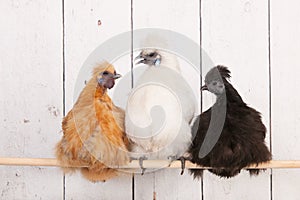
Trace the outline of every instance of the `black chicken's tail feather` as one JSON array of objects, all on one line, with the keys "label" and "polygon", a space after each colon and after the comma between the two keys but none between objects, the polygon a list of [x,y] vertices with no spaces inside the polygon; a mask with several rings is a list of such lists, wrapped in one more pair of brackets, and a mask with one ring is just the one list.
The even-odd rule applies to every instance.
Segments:
[{"label": "black chicken's tail feather", "polygon": [[203,178],[203,169],[190,169],[189,171],[192,176],[193,174],[194,179],[197,179],[200,180],[198,179]]},{"label": "black chicken's tail feather", "polygon": [[219,168],[209,169],[210,172],[220,177],[225,178],[230,178],[235,176],[240,173],[240,171],[241,169],[236,167],[234,168]]},{"label": "black chicken's tail feather", "polygon": [[263,172],[267,169],[247,169],[248,173],[249,171],[250,176],[255,176],[259,175],[260,172]]}]

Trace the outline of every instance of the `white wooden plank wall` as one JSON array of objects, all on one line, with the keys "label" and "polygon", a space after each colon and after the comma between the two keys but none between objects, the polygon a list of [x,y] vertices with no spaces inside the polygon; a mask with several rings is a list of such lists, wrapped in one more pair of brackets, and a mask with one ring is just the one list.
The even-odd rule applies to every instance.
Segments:
[{"label": "white wooden plank wall", "polygon": [[[283,4],[279,0],[275,0],[270,3],[271,17],[271,33],[271,100],[272,140],[272,144],[274,159],[300,159],[300,148],[299,144],[300,140],[299,133],[300,123],[300,107],[299,105],[300,97],[297,93],[300,82],[300,73],[298,60],[300,56],[300,38],[299,40],[300,30],[299,2],[295,0],[288,0]],[[275,200],[286,199],[300,199],[299,191],[300,169],[289,170],[283,169],[278,170],[273,170],[273,196]]]},{"label": "white wooden plank wall", "polygon": [[[0,156],[25,157],[53,157],[53,150],[54,146],[60,137],[60,126],[63,108],[62,95],[62,6],[60,1],[52,1],[0,1],[0,22],[1,26],[0,31],[1,38],[0,49],[0,104],[1,108],[0,117]],[[32,167],[12,167],[0,166],[0,199],[6,200],[15,199],[62,199],[63,184],[62,173],[56,168]]]},{"label": "white wooden plank wall", "polygon": [[[268,129],[268,143],[276,160],[300,160],[300,137],[298,133],[300,112],[298,91],[300,68],[298,60],[300,56],[300,15],[298,10],[300,3],[296,0],[288,0],[283,3],[278,0],[240,0],[236,1],[198,0],[185,1],[181,0],[148,1],[144,0],[45,0],[41,1],[19,0],[0,1],[0,120],[0,156],[23,157],[54,157],[54,146],[61,137],[61,120],[64,114],[71,109],[74,102],[74,88],[79,72],[90,53],[105,41],[118,34],[140,28],[159,28],[172,30],[185,35],[200,45],[213,60],[215,64],[223,64],[229,67],[232,72],[232,82],[247,103],[262,112],[264,122]],[[202,181],[194,180],[186,171],[183,176],[179,176],[180,170],[172,169],[162,170],[150,174],[121,177],[104,183],[91,183],[82,178],[79,173],[64,176],[60,169],[47,167],[20,167],[0,166],[0,199],[6,200],[57,199],[71,200],[90,199],[132,199],[136,200],[165,199],[213,200],[217,199],[234,200],[238,199],[287,200],[300,200],[300,169],[285,169],[269,170],[257,177],[250,177],[246,171],[231,179],[220,179],[206,172]],[[130,52],[114,62],[117,70],[123,75],[131,71]],[[211,106],[213,99],[209,94],[203,93],[203,110]],[[202,70],[205,74],[210,68],[203,66]],[[114,89],[109,93],[114,97]],[[131,37],[126,42],[131,43]]]}]

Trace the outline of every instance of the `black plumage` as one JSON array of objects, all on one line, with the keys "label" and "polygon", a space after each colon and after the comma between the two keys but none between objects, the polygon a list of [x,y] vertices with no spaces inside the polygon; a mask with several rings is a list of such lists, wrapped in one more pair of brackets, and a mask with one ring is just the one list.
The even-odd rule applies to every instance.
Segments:
[{"label": "black plumage", "polygon": [[[207,74],[205,78],[205,84],[201,90],[207,90],[213,93],[217,96],[215,104],[211,108],[199,115],[192,128],[192,132],[195,136],[189,150],[192,162],[202,166],[213,167],[209,171],[221,177],[231,178],[239,173],[241,169],[251,164],[257,164],[271,160],[271,154],[264,142],[266,134],[266,128],[262,122],[260,113],[246,104],[233,86],[229,83],[230,71],[225,66],[218,66],[211,69]],[[202,177],[203,170],[199,169],[191,169],[190,172],[196,178]],[[258,175],[260,171],[259,169],[248,169],[251,175]],[[220,134],[218,135],[218,129]]]}]

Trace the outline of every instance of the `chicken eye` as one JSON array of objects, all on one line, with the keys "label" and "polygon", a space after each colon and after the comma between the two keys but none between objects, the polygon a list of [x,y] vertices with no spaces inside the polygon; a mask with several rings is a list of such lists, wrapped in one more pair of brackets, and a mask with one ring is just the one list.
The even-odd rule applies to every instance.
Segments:
[{"label": "chicken eye", "polygon": [[101,74],[106,75],[110,74],[106,71],[105,71]]},{"label": "chicken eye", "polygon": [[152,57],[156,54],[153,52],[148,55],[148,56]]}]

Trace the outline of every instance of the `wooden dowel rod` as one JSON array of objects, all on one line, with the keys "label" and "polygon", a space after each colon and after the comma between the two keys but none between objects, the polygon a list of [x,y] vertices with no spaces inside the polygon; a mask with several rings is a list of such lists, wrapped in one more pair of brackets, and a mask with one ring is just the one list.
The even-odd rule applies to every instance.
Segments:
[{"label": "wooden dowel rod", "polygon": [[[62,167],[56,159],[52,158],[20,158],[4,157],[0,157],[0,165],[17,166],[45,166]],[[262,168],[300,168],[300,160],[272,160],[272,161],[260,164],[259,166],[253,165],[246,168],[250,169],[257,168],[257,169]],[[181,162],[179,161],[173,161],[169,167],[169,161],[165,160],[145,160],[142,165],[146,168],[160,168],[164,167],[173,168],[180,168],[181,166]],[[117,168],[126,168],[131,169],[140,168],[139,164],[137,160],[132,160],[128,165],[124,166],[116,167]],[[204,167],[198,166],[188,161],[186,163],[186,168],[192,168],[207,169],[210,167]],[[83,166],[78,166],[81,167],[85,167]]]},{"label": "wooden dowel rod", "polygon": [[4,157],[0,157],[0,165],[8,165],[25,166],[59,166],[59,164],[57,160],[53,158],[20,158]]}]

